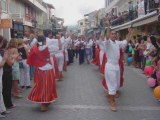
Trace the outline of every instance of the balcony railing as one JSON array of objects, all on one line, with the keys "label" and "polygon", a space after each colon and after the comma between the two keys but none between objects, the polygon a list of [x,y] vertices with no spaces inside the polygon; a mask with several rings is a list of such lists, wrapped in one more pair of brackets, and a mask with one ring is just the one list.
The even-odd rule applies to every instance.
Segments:
[{"label": "balcony railing", "polygon": [[[105,16],[107,17],[102,19],[105,19],[102,21],[106,22],[104,21],[110,21],[110,22],[113,28],[113,26],[116,26],[121,25],[128,22],[133,20],[137,18],[138,18],[138,6],[137,9],[132,10],[134,11],[128,11],[130,10],[122,12],[119,16],[109,15],[111,16]],[[153,0],[151,1],[149,1],[143,5],[146,5],[144,6],[145,10],[144,8],[145,14],[146,14],[150,13],[158,9],[160,9],[160,3],[155,3],[155,1]],[[103,24],[104,26],[102,27],[107,27],[104,22]]]}]

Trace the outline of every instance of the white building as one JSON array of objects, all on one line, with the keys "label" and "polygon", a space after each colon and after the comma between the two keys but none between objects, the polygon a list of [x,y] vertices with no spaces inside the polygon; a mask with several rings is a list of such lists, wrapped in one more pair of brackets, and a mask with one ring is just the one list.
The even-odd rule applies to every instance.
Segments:
[{"label": "white building", "polygon": [[78,27],[79,35],[84,35],[85,34],[86,24],[86,19],[82,19],[78,21]]},{"label": "white building", "polygon": [[0,35],[4,36],[5,38],[10,39],[10,29],[12,26],[11,25],[7,25],[8,22],[8,24],[12,24],[12,23],[10,19],[9,12],[9,5],[8,7],[9,0],[1,0],[0,3]]},{"label": "white building", "polygon": [[41,0],[1,0],[2,12],[2,20],[6,18],[10,19],[12,22],[12,27],[10,28],[5,29],[1,30],[1,34],[8,39],[10,39],[10,37],[23,37],[25,33],[25,32],[29,32],[34,29],[37,28],[37,30],[43,30],[43,26],[45,19],[42,19],[47,17],[47,10],[45,6],[43,5],[43,1]]}]

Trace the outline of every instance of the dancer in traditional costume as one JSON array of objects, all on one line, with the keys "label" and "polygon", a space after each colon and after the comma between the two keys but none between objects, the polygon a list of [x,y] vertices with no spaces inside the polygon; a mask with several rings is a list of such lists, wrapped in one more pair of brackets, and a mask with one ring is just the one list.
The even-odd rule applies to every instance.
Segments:
[{"label": "dancer in traditional costume", "polygon": [[95,42],[96,45],[95,50],[95,57],[92,61],[92,65],[93,64],[100,67],[100,58],[99,60],[100,56],[99,58],[100,54],[100,48],[99,44],[96,43],[99,43],[99,39],[98,38]]},{"label": "dancer in traditional costume", "polygon": [[[123,51],[124,50],[120,49],[120,57],[119,61],[120,71],[120,88],[123,87],[124,81],[124,69],[123,56]],[[108,96],[108,89],[106,83],[105,77],[103,77],[102,82],[102,86],[107,93]],[[104,69],[105,67],[106,62],[108,62],[107,61],[106,54],[104,54],[104,58],[102,59],[104,59],[102,64],[103,64],[102,66],[105,65],[104,66]],[[116,96],[117,99],[120,95],[119,91],[118,90],[115,96]],[[103,67],[102,67],[102,70],[101,68],[102,71],[100,72],[104,73],[105,71],[105,69],[104,70]],[[104,64],[104,61],[105,63],[105,64]]]},{"label": "dancer in traditional costume", "polygon": [[[59,64],[62,62],[63,63],[65,62],[63,61],[64,59],[62,59],[61,59],[61,62],[58,61],[59,60],[56,55],[57,53],[58,55],[59,51],[61,51],[62,52],[61,57],[62,55],[62,58],[65,57],[63,55],[62,49],[57,51],[56,51],[52,54],[50,54],[51,62],[52,65],[54,70],[55,78],[56,80],[60,80],[62,76],[63,75],[60,76],[59,68]],[[59,42],[58,40],[53,38],[53,34],[51,30],[46,30],[44,34],[45,34],[46,40],[46,44],[47,46],[52,45],[56,47],[60,46],[58,44],[60,41],[61,47],[62,47],[61,39]],[[61,69],[63,70],[63,65],[61,65]]]},{"label": "dancer in traditional costume", "polygon": [[116,107],[115,96],[117,92],[118,90],[119,92],[120,86],[120,68],[119,64],[120,54],[120,49],[122,49],[126,47],[127,43],[127,42],[130,38],[132,33],[132,30],[129,29],[129,35],[128,33],[127,37],[128,35],[127,40],[123,40],[123,41],[116,40],[117,36],[115,31],[113,30],[109,32],[109,29],[107,35],[108,36],[109,34],[109,39],[106,39],[106,41],[104,41],[105,50],[107,57],[107,62],[105,66],[105,79],[107,84],[108,92],[109,96],[108,96],[110,107],[112,111],[116,111],[117,110]]},{"label": "dancer in traditional costume", "polygon": [[29,55],[28,56],[27,63],[35,67],[34,80],[34,87],[30,93],[28,97],[28,99],[34,102],[41,103],[41,109],[42,111],[46,111],[49,104],[57,99],[56,85],[54,73],[53,69],[53,65],[51,63],[50,54],[53,54],[61,48],[60,42],[58,39],[59,43],[59,46],[57,47],[53,45],[46,45],[46,40],[44,36],[38,36],[38,44],[35,45],[31,50]]}]

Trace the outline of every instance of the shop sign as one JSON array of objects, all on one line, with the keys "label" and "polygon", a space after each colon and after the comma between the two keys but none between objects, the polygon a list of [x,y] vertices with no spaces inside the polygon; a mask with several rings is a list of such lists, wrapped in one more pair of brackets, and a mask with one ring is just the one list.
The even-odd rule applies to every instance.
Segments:
[{"label": "shop sign", "polygon": [[0,24],[0,28],[4,28],[2,29],[8,28],[12,28],[12,20],[10,19],[2,19]]}]

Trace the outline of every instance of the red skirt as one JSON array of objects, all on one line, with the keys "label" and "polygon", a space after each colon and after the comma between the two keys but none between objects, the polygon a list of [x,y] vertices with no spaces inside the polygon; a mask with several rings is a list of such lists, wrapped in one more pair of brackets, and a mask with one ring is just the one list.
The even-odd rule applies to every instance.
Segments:
[{"label": "red skirt", "polygon": [[67,71],[67,65],[66,56],[66,52],[64,50],[63,55],[64,53],[64,61],[63,70],[66,71]]},{"label": "red skirt", "polygon": [[58,63],[57,59],[54,55],[53,59],[54,63],[54,67],[55,79],[58,80],[59,80],[59,76]]},{"label": "red skirt", "polygon": [[93,59],[92,64],[95,64],[93,65],[99,66],[100,65],[99,54],[100,56],[100,51],[97,47],[95,53],[95,58]]},{"label": "red skirt", "polygon": [[51,70],[47,70],[43,71],[37,68],[35,69],[34,80],[34,87],[30,93],[28,97],[29,100],[33,102],[42,103],[49,103],[53,102],[57,99],[58,95],[57,97],[56,87],[56,84],[54,76],[54,73],[52,69]]},{"label": "red skirt", "polygon": [[100,73],[104,74],[105,69],[105,65],[107,61],[107,58],[105,52],[103,56],[102,66],[100,68]]}]

